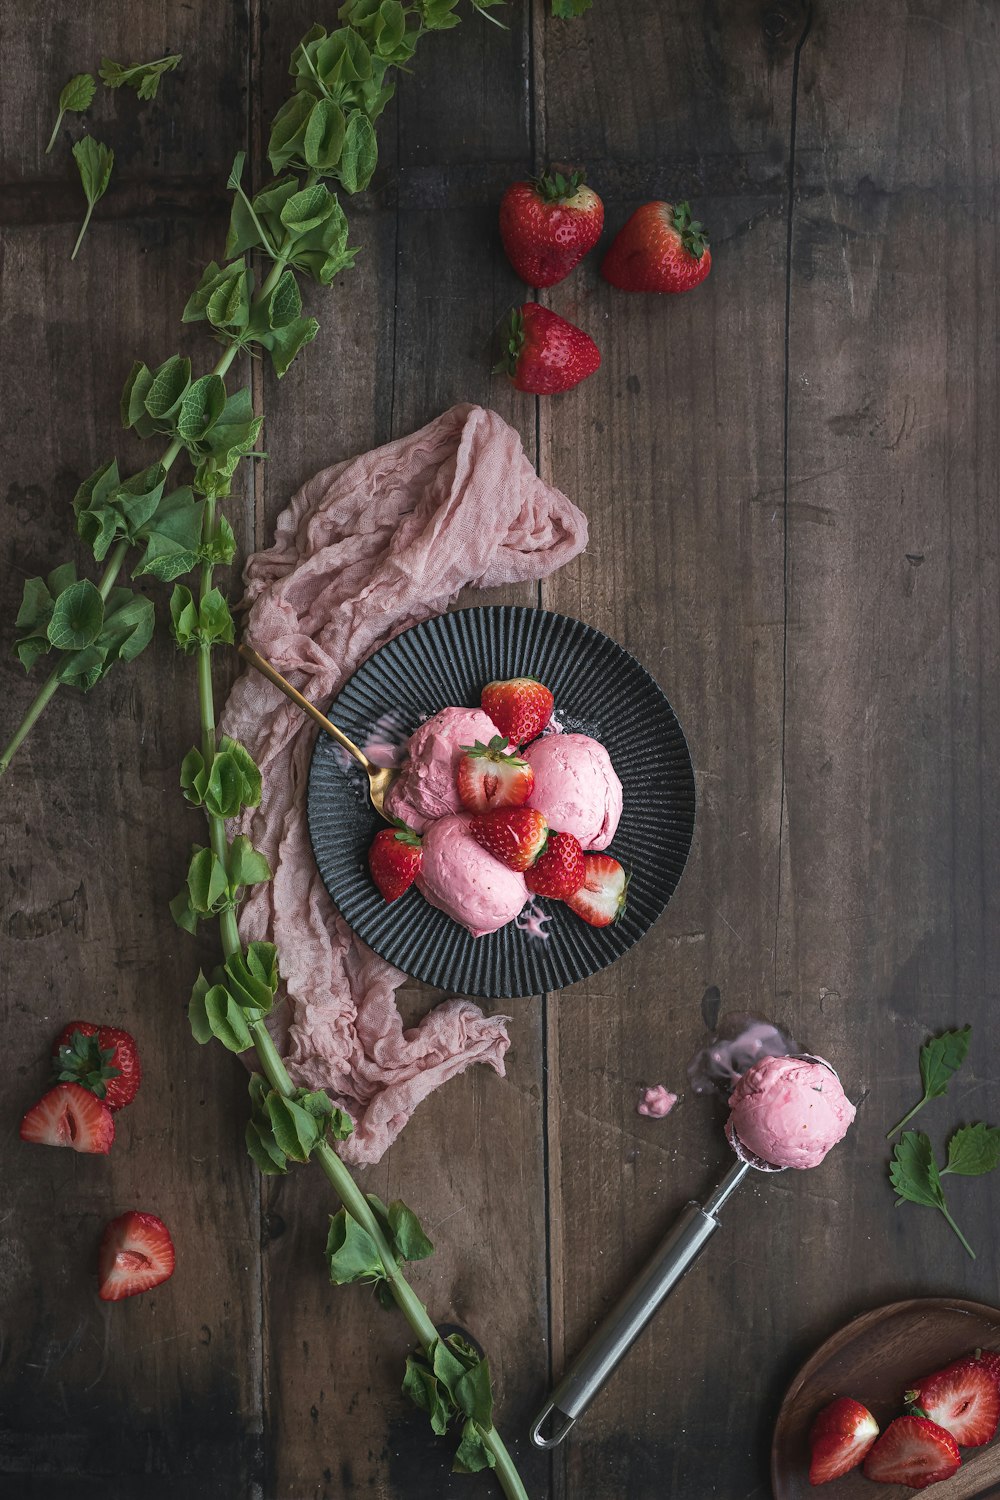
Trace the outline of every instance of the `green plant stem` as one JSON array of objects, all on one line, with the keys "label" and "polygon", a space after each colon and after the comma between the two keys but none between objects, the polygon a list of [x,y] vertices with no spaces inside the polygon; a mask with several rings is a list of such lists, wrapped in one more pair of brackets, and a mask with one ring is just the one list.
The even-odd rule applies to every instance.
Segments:
[{"label": "green plant stem", "polygon": [[75,260],[87,229],[93,212],[94,203],[89,203],[87,208],[86,213],[71,255],[71,260]]},{"label": "green plant stem", "polygon": [[64,117],[65,110],[60,109],[50,138],[45,150],[45,154],[50,154],[55,144],[60,126]]},{"label": "green plant stem", "polygon": [[948,1210],[946,1206],[940,1205],[941,1211],[947,1222],[960,1241],[970,1257],[974,1260],[976,1259],[976,1254]]},{"label": "green plant stem", "polygon": [[929,1101],[925,1097],[906,1114],[901,1121],[892,1128],[886,1135],[886,1140],[891,1139],[893,1135],[902,1130],[924,1106]]}]

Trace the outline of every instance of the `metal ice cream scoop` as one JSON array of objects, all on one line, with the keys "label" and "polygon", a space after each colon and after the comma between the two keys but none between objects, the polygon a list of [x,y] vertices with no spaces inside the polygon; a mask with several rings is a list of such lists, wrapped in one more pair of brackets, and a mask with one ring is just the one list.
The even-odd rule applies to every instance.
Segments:
[{"label": "metal ice cream scoop", "polygon": [[[738,1158],[703,1205],[693,1200],[686,1205],[657,1252],[568,1368],[535,1420],[530,1433],[534,1445],[549,1450],[558,1445],[585,1411],[670,1292],[675,1287],[719,1227],[719,1213],[749,1171],[776,1172],[785,1170],[750,1153],[727,1123],[726,1134]],[[821,1063],[826,1061],[807,1054],[795,1054],[804,1060]],[[552,1421],[549,1436],[542,1432],[551,1417]]]}]

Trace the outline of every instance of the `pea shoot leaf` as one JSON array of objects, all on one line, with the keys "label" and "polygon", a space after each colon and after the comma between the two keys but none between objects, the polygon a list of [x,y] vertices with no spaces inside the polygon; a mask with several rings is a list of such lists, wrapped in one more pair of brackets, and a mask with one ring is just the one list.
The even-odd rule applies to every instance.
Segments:
[{"label": "pea shoot leaf", "polygon": [[166,56],[154,61],[139,64],[123,65],[104,57],[98,73],[103,83],[111,89],[117,89],[124,85],[134,89],[140,99],[151,100],[156,97],[161,79],[166,73],[174,71],[182,60],[182,54]]},{"label": "pea shoot leaf", "polygon": [[325,1253],[331,1282],[341,1285],[362,1281],[377,1282],[385,1279],[385,1268],[374,1241],[365,1229],[342,1209],[331,1217]]}]

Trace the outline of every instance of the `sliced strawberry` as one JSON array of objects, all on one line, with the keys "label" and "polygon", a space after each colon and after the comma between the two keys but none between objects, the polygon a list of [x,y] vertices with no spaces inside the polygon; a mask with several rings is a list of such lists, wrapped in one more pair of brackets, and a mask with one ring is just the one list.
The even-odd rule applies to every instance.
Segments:
[{"label": "sliced strawberry", "polygon": [[875,1482],[906,1485],[913,1489],[921,1489],[951,1476],[960,1467],[959,1449],[953,1437],[935,1422],[920,1416],[908,1415],[894,1419],[870,1449],[864,1464],[864,1475]]},{"label": "sliced strawberry", "polygon": [[522,677],[513,679],[488,683],[481,693],[481,706],[512,746],[520,746],[535,738],[546,727],[552,716],[554,701],[551,691],[534,678]]},{"label": "sliced strawberry", "polygon": [[59,1081],[79,1083],[105,1102],[112,1111],[122,1108],[134,1099],[141,1080],[141,1067],[135,1041],[129,1033],[122,1029],[84,1021],[73,1021],[66,1026],[55,1040],[52,1049],[54,1077]]},{"label": "sliced strawberry", "polygon": [[81,1153],[94,1154],[108,1154],[115,1136],[114,1121],[109,1107],[77,1083],[60,1083],[46,1093],[22,1118],[19,1134],[24,1141],[58,1147],[69,1147]]},{"label": "sliced strawberry", "polygon": [[474,816],[469,823],[470,830],[478,842],[491,854],[510,869],[520,872],[527,870],[545,846],[549,831],[547,821],[539,811],[524,807],[504,808]]},{"label": "sliced strawberry", "polygon": [[175,1249],[167,1226],[155,1215],[131,1210],[112,1221],[106,1227],[100,1244],[98,1265],[99,1295],[102,1300],[114,1301],[146,1291],[160,1284],[170,1277],[175,1267]]},{"label": "sliced strawberry", "polygon": [[990,1373],[1000,1386],[1000,1352],[990,1350],[976,1349],[974,1357]]},{"label": "sliced strawberry", "polygon": [[496,809],[520,807],[528,801],[534,786],[534,773],[530,765],[509,749],[509,741],[504,736],[493,736],[487,746],[477,740],[473,746],[463,746],[456,777],[457,790],[463,807],[477,813],[485,813]]},{"label": "sliced strawberry", "polygon": [[619,919],[625,910],[627,893],[628,877],[620,863],[610,856],[598,853],[588,853],[584,855],[585,870],[583,883],[575,893],[566,899],[566,903],[575,913],[592,926],[604,927]]},{"label": "sliced strawberry", "polygon": [[562,832],[551,832],[543,850],[525,874],[526,885],[533,893],[565,901],[581,889],[586,874],[584,853],[579,842],[573,835]]},{"label": "sliced strawberry", "polygon": [[380,829],[370,847],[368,855],[370,872],[377,887],[387,902],[395,901],[411,886],[420,871],[422,860],[421,838],[404,823],[398,821],[395,827]]},{"label": "sliced strawberry", "polygon": [[922,1380],[905,1394],[907,1404],[915,1407],[948,1432],[962,1447],[982,1446],[993,1438],[1000,1420],[1000,1389],[994,1376],[982,1362],[975,1359],[966,1359],[954,1363]]},{"label": "sliced strawberry", "polygon": [[820,1411],[813,1424],[809,1438],[811,1459],[809,1474],[810,1484],[817,1486],[842,1476],[860,1464],[878,1436],[879,1427],[871,1412],[856,1400],[844,1397],[836,1399]]}]

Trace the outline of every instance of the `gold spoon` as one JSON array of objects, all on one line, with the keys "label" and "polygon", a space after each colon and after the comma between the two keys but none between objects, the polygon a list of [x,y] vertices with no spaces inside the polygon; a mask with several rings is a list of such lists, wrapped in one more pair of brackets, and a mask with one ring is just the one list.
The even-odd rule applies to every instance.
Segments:
[{"label": "gold spoon", "polygon": [[393,821],[384,808],[384,799],[398,773],[397,769],[378,767],[339,729],[311,702],[290,683],[264,658],[248,646],[241,644],[237,649],[242,658],[260,672],[332,737],[341,747],[357,761],[368,776],[370,800],[377,813],[388,822]]}]

